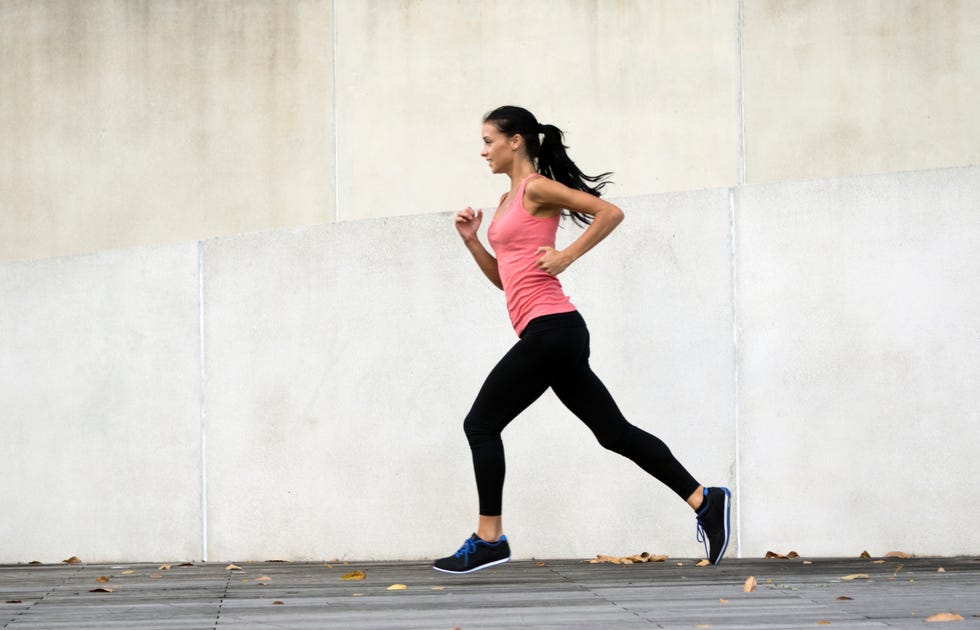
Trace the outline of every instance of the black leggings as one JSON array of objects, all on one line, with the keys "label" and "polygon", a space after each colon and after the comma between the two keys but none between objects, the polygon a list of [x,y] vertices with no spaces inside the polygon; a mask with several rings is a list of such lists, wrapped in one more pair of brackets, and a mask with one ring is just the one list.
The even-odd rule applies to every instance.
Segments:
[{"label": "black leggings", "polygon": [[551,387],[563,404],[588,426],[603,447],[629,458],[684,499],[688,498],[700,485],[677,460],[662,440],[628,423],[608,391],[589,366],[589,334],[584,320],[577,311],[535,318],[526,327],[519,340],[491,371],[464,422],[464,430],[471,448],[477,484],[481,515],[494,516],[502,514],[502,495],[505,473],[505,459],[501,433],[512,420]]}]

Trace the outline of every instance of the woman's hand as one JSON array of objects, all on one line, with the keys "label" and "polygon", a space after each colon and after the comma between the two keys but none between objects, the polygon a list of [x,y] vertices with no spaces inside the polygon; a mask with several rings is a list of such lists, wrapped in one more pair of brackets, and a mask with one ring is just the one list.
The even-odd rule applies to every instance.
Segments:
[{"label": "woman's hand", "polygon": [[482,222],[483,214],[482,210],[474,211],[470,206],[465,209],[460,211],[456,214],[455,223],[457,230],[464,241],[469,241],[475,238]]},{"label": "woman's hand", "polygon": [[550,275],[556,276],[566,269],[573,261],[563,252],[550,247],[543,246],[538,248],[536,253],[543,254],[536,262],[536,266]]}]

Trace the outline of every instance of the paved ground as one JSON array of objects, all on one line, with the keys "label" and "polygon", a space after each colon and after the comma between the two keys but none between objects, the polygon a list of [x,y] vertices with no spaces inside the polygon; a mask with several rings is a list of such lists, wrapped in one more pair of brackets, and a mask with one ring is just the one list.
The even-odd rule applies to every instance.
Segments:
[{"label": "paved ground", "polygon": [[[692,560],[671,559],[665,562],[633,565],[590,564],[579,560],[517,561],[467,576],[446,576],[421,563],[240,563],[243,570],[229,570],[223,562],[161,568],[159,564],[97,565],[0,565],[0,628],[102,629],[107,628],[318,628],[423,628],[427,629],[524,628],[745,628],[934,628],[926,619],[937,613],[955,612],[964,618],[951,628],[980,628],[980,558],[891,558],[881,562],[857,559],[729,560],[717,567],[695,567]],[[340,576],[358,569],[366,574],[362,581],[343,581]],[[759,584],[754,592],[743,592],[744,581],[753,575]],[[406,585],[405,590],[387,590],[393,583]],[[842,579],[853,574],[865,574],[867,578]]]}]

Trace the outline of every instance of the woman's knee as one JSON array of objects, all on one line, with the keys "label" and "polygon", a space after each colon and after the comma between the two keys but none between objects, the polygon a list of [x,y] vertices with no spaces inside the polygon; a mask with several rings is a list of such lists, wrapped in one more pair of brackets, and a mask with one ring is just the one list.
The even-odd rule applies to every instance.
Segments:
[{"label": "woman's knee", "polygon": [[484,415],[471,411],[464,420],[463,425],[464,432],[468,440],[471,445],[499,439],[501,430],[495,428],[494,423]]}]

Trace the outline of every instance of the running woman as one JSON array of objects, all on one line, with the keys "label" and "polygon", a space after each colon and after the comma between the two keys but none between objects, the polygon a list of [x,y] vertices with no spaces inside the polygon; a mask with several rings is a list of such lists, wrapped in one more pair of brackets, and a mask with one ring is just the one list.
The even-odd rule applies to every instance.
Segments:
[{"label": "running woman", "polygon": [[[465,574],[509,561],[511,552],[502,525],[502,495],[505,473],[505,459],[501,433],[506,426],[550,387],[565,406],[589,427],[603,447],[626,457],[674,491],[696,511],[698,539],[704,542],[708,560],[715,565],[722,561],[730,536],[730,491],[723,487],[703,487],[677,460],[663,441],[628,422],[589,365],[589,334],[584,320],[565,294],[557,276],[606,237],[624,219],[621,209],[599,198],[610,172],[594,176],[584,175],[566,154],[563,132],[553,125],[541,125],[527,109],[506,105],[487,114],[483,121],[481,154],[494,174],[507,174],[511,188],[501,199],[486,233],[494,254],[487,250],[477,236],[484,214],[469,207],[455,214],[456,228],[481,271],[491,283],[503,290],[512,325],[519,339],[488,375],[462,425],[471,450],[479,499],[478,529],[455,554],[436,560],[432,568],[446,573]],[[557,228],[563,215],[586,227],[579,237],[563,250],[555,249]]]}]

